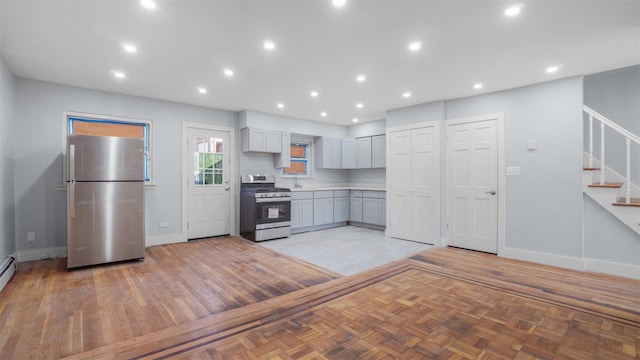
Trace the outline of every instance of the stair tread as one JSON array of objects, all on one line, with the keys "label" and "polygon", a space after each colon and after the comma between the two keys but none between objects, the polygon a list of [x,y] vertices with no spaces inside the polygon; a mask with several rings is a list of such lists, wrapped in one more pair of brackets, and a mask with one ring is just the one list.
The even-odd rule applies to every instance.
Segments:
[{"label": "stair tread", "polygon": [[600,183],[591,184],[587,185],[590,187],[609,188],[621,188],[623,185],[623,183],[617,182],[613,183],[609,183],[599,184]]},{"label": "stair tread", "polygon": [[620,198],[615,202],[614,201],[613,205],[620,206],[625,206],[640,207],[640,198],[632,198],[630,199],[630,203],[626,203],[626,199],[624,198]]}]

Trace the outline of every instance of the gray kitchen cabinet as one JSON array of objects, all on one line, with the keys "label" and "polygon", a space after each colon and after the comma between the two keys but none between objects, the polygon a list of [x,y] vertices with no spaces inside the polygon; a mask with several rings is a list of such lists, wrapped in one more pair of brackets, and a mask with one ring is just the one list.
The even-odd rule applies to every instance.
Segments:
[{"label": "gray kitchen cabinet", "polygon": [[386,224],[386,192],[380,191],[363,191],[362,198],[362,222],[367,224],[384,225]]},{"label": "gray kitchen cabinet", "polygon": [[355,222],[363,222],[363,206],[362,191],[356,190],[352,190],[350,193],[350,213],[349,220]]},{"label": "gray kitchen cabinet", "polygon": [[371,137],[365,137],[361,138],[356,138],[356,168],[371,168],[372,164],[371,141]]},{"label": "gray kitchen cabinet", "polygon": [[328,137],[317,137],[314,142],[314,167],[317,169],[341,169],[341,139]]},{"label": "gray kitchen cabinet", "polygon": [[286,168],[291,166],[290,153],[291,148],[290,133],[288,132],[281,132],[281,145],[282,151],[278,154],[274,155],[275,159],[274,160],[276,168]]},{"label": "gray kitchen cabinet", "polygon": [[371,136],[372,146],[371,150],[372,154],[372,159],[371,168],[382,168],[386,167],[386,135]]},{"label": "gray kitchen cabinet", "polygon": [[350,206],[349,190],[335,190],[334,193],[334,222],[344,222],[349,221],[350,211],[349,213]]},{"label": "gray kitchen cabinet", "polygon": [[280,153],[282,150],[282,142],[281,131],[273,130],[268,130],[256,128],[243,128],[241,131],[241,150],[244,152],[255,152],[276,153]]},{"label": "gray kitchen cabinet", "polygon": [[291,229],[313,226],[313,192],[292,192],[291,209]]},{"label": "gray kitchen cabinet", "polygon": [[341,139],[341,169],[355,169],[357,160],[356,155],[356,139]]},{"label": "gray kitchen cabinet", "polygon": [[321,225],[330,224],[334,222],[334,206],[333,191],[314,191],[313,194],[313,226]]}]

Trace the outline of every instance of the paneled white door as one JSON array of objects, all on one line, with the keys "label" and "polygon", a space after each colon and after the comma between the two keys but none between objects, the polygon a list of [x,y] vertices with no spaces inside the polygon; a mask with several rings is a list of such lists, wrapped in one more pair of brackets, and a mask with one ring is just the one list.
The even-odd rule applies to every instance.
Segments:
[{"label": "paneled white door", "polygon": [[455,123],[447,125],[447,245],[497,254],[498,208],[497,204],[498,170],[497,134],[497,119],[465,123]]},{"label": "paneled white door", "polygon": [[188,128],[187,133],[187,220],[187,239],[193,239],[230,234],[230,186],[229,182],[230,168],[230,146],[229,142],[230,136],[229,132],[194,128]]},{"label": "paneled white door", "polygon": [[433,244],[437,243],[439,231],[439,173],[438,150],[435,126],[431,126],[412,129],[389,132],[389,146],[390,160],[387,169],[390,181],[389,192],[390,228],[388,234],[392,237]]}]

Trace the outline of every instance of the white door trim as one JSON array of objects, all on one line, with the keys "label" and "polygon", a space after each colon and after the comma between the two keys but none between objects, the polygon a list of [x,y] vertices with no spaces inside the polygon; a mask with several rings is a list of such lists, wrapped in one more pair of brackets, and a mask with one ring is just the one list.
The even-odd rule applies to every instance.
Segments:
[{"label": "white door trim", "polygon": [[[505,220],[506,188],[505,183],[506,179],[505,158],[505,143],[504,120],[504,112],[486,114],[461,118],[449,119],[445,120],[445,128],[450,125],[464,124],[469,123],[491,120],[497,120],[497,139],[498,173],[498,199],[498,227],[497,231],[498,239],[498,243],[497,256],[504,256],[506,247],[505,244],[506,224]],[[448,210],[446,208],[448,205],[445,200],[445,207],[444,211],[446,215]],[[443,246],[447,246],[447,240],[446,238]],[[442,189],[443,193],[446,193],[447,189]],[[445,186],[446,188],[446,181],[444,181]],[[446,156],[446,151],[443,156]]]},{"label": "white door trim", "polygon": [[182,122],[182,169],[181,173],[182,189],[182,230],[181,237],[184,242],[188,241],[187,223],[188,217],[187,212],[187,183],[186,179],[188,161],[187,140],[188,129],[192,128],[216,131],[229,132],[229,162],[231,165],[229,168],[229,177],[230,195],[231,199],[229,209],[230,213],[229,222],[229,228],[232,235],[237,235],[235,231],[236,227],[236,199],[238,195],[235,178],[237,180],[236,167],[236,161],[235,128],[229,127],[198,123]]}]

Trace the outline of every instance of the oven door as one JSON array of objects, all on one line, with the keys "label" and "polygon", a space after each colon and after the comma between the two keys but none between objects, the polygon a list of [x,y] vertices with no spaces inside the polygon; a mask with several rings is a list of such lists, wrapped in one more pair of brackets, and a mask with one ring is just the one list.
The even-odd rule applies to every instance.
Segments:
[{"label": "oven door", "polygon": [[285,200],[283,199],[263,199],[256,201],[256,211],[255,215],[256,223],[256,229],[262,229],[281,226],[289,226],[291,218],[290,215],[291,207],[291,203],[290,199]]}]

